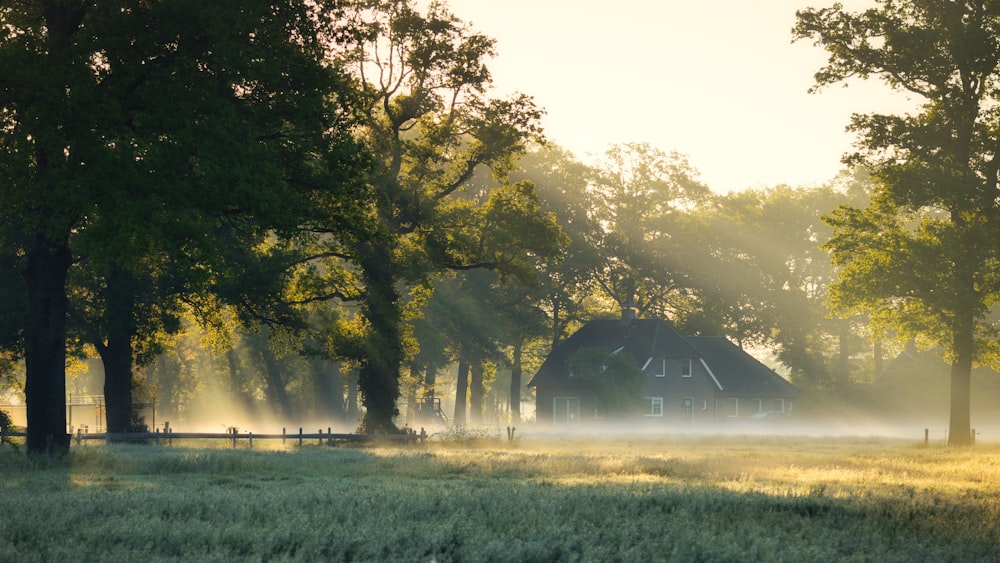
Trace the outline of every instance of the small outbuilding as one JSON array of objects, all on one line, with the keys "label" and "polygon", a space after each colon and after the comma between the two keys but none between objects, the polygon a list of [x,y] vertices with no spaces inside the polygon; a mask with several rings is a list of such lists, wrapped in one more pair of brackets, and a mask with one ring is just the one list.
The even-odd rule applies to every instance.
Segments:
[{"label": "small outbuilding", "polygon": [[[629,420],[639,418],[651,424],[706,426],[764,419],[782,419],[791,414],[799,391],[785,379],[724,337],[704,336],[681,336],[668,321],[656,319],[638,319],[631,309],[625,308],[621,319],[591,320],[553,349],[527,386],[536,388],[536,420],[542,424],[569,425],[614,418],[609,407],[618,377],[626,384],[630,398]],[[578,373],[582,351],[595,358],[607,358],[587,374]],[[615,372],[623,369],[633,372],[626,378]]]}]

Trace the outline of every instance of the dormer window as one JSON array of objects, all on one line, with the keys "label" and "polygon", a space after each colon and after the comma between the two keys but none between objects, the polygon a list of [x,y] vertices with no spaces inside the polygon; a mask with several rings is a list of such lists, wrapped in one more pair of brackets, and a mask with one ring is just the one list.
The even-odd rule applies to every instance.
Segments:
[{"label": "dormer window", "polygon": [[692,377],[692,359],[685,359],[681,361],[681,377]]}]

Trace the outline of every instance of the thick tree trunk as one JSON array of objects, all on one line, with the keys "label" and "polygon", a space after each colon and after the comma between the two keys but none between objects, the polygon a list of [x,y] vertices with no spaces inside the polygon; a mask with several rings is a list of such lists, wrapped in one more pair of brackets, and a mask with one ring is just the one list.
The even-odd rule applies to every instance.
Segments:
[{"label": "thick tree trunk", "polygon": [[470,423],[474,425],[480,425],[483,420],[484,373],[484,368],[481,361],[477,360],[472,364],[470,372]]},{"label": "thick tree trunk", "polygon": [[267,395],[270,400],[275,404],[280,415],[287,420],[292,416],[292,410],[291,403],[286,390],[285,383],[281,368],[277,359],[265,341],[265,347],[261,352],[265,367],[265,372]]},{"label": "thick tree trunk", "polygon": [[69,451],[70,438],[67,429],[65,379],[65,350],[67,302],[66,291],[66,279],[71,260],[71,253],[67,243],[54,241],[39,233],[28,250],[23,263],[22,275],[26,279],[29,308],[25,344],[27,438],[26,445],[28,453],[55,453]]},{"label": "thick tree trunk", "polygon": [[399,376],[404,356],[403,352],[401,328],[402,317],[396,285],[397,275],[389,249],[375,241],[361,246],[361,265],[365,281],[366,291],[362,311],[369,323],[365,355],[359,373],[359,385],[365,410],[362,423],[362,431],[366,433],[399,433],[394,421],[398,413],[396,403],[400,393]]},{"label": "thick tree trunk", "polygon": [[124,342],[119,339],[109,339],[107,344],[100,344],[96,347],[102,360],[105,375],[104,388],[104,395],[106,414],[107,431],[113,433],[121,433],[133,431],[131,422],[133,409],[132,390],[132,351],[130,342]]},{"label": "thick tree trunk", "polygon": [[950,396],[950,416],[948,440],[948,445],[969,445],[973,443],[971,432],[971,371],[975,345],[973,332],[974,323],[972,314],[961,314],[956,317],[953,337],[955,358],[952,363],[950,377],[951,383]]},{"label": "thick tree trunk", "polygon": [[457,382],[455,400],[455,407],[453,419],[454,426],[461,427],[466,425],[466,416],[467,404],[466,399],[468,391],[470,366],[468,361],[464,357],[461,357],[458,365]]},{"label": "thick tree trunk", "polygon": [[511,419],[512,423],[520,423],[521,419],[521,392],[523,368],[522,359],[522,342],[518,340],[514,342],[511,372],[511,377],[509,395],[510,399]]},{"label": "thick tree trunk", "polygon": [[102,359],[105,375],[104,390],[106,413],[107,431],[113,433],[122,433],[134,431],[132,422],[134,409],[133,400],[133,339],[137,330],[134,314],[134,302],[136,285],[131,274],[119,267],[113,266],[106,280],[104,317],[107,324],[107,342],[96,342],[95,345]]}]

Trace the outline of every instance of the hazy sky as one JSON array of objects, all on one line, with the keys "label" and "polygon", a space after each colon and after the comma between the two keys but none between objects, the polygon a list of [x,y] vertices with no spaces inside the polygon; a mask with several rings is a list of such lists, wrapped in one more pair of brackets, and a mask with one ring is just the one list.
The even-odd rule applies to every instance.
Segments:
[{"label": "hazy sky", "polygon": [[[548,112],[543,123],[549,138],[587,162],[614,143],[642,142],[687,155],[705,183],[718,192],[786,183],[794,186],[819,184],[830,180],[841,169],[840,156],[851,148],[851,138],[844,130],[852,112],[888,111],[906,99],[877,82],[829,87],[817,94],[806,93],[827,54],[809,41],[790,42],[797,8],[830,6],[834,0],[509,0],[448,0],[453,13],[479,31],[497,39],[499,55],[491,65],[498,93],[525,92]],[[864,0],[841,0],[851,10],[872,5]]]}]

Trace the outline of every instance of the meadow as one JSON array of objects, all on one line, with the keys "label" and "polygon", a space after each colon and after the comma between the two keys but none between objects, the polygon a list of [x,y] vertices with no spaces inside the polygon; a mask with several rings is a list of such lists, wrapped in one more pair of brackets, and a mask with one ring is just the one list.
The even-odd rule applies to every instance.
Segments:
[{"label": "meadow", "polygon": [[0,453],[0,561],[558,561],[986,561],[1000,558],[1000,444],[960,448],[891,439],[742,436],[649,436],[633,438],[528,437],[512,442],[488,439],[405,445],[317,446],[258,449],[190,446],[77,446],[62,460],[35,459],[6,447]]}]

